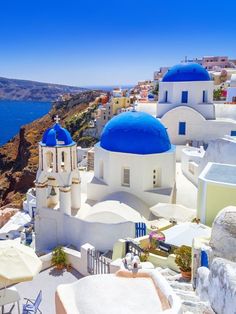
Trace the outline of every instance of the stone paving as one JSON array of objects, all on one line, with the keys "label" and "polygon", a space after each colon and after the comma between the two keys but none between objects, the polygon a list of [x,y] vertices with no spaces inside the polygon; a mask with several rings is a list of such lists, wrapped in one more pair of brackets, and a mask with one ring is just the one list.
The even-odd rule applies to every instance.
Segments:
[{"label": "stone paving", "polygon": [[214,314],[214,312],[210,306],[208,302],[204,302],[200,300],[200,299],[196,294],[193,288],[191,283],[183,279],[180,274],[168,268],[162,269],[163,268],[158,268],[158,269],[162,275],[166,278],[170,285],[178,296],[179,296],[182,302],[182,310],[184,314]]}]

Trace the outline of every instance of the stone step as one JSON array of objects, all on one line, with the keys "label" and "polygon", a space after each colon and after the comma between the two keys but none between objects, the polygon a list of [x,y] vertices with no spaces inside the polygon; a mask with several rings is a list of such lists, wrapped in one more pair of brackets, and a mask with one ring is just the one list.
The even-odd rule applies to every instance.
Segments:
[{"label": "stone step", "polygon": [[199,302],[187,301],[183,301],[182,304],[182,309],[184,314],[191,314],[189,313],[198,314],[215,314],[215,313],[210,306],[209,303],[205,302]]},{"label": "stone step", "polygon": [[173,289],[179,289],[185,291],[187,291],[195,293],[193,288],[192,285],[193,284],[184,283],[176,281],[168,281],[170,285]]}]

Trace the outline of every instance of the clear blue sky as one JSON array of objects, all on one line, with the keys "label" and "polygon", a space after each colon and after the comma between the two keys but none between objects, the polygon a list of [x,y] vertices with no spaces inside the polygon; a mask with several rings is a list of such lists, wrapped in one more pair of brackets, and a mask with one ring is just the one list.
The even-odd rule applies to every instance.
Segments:
[{"label": "clear blue sky", "polygon": [[161,66],[169,66],[179,62],[186,54],[189,58],[207,55],[227,55],[236,59],[236,1],[202,0],[147,0],[143,1],[137,0],[66,0],[6,0],[0,2],[0,76],[68,84],[80,86],[95,85],[132,84],[139,80],[152,78],[153,72]]}]

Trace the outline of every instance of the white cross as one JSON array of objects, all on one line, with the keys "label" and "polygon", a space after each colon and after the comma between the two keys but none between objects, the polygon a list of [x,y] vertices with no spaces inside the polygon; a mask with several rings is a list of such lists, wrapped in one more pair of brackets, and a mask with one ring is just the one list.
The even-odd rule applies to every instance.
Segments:
[{"label": "white cross", "polygon": [[57,114],[54,118],[55,122],[58,124],[60,120],[59,116]]},{"label": "white cross", "polygon": [[133,107],[132,111],[136,111],[135,107],[138,105],[136,100],[134,103],[133,101],[132,107]]}]

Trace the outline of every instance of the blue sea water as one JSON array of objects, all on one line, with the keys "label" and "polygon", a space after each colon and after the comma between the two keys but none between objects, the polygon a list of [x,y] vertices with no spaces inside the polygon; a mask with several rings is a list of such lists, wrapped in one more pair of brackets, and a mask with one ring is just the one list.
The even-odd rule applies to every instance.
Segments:
[{"label": "blue sea water", "polygon": [[51,108],[51,102],[44,102],[22,101],[0,101],[0,147],[8,141],[18,133],[21,126],[29,123],[39,118],[48,113]]}]

